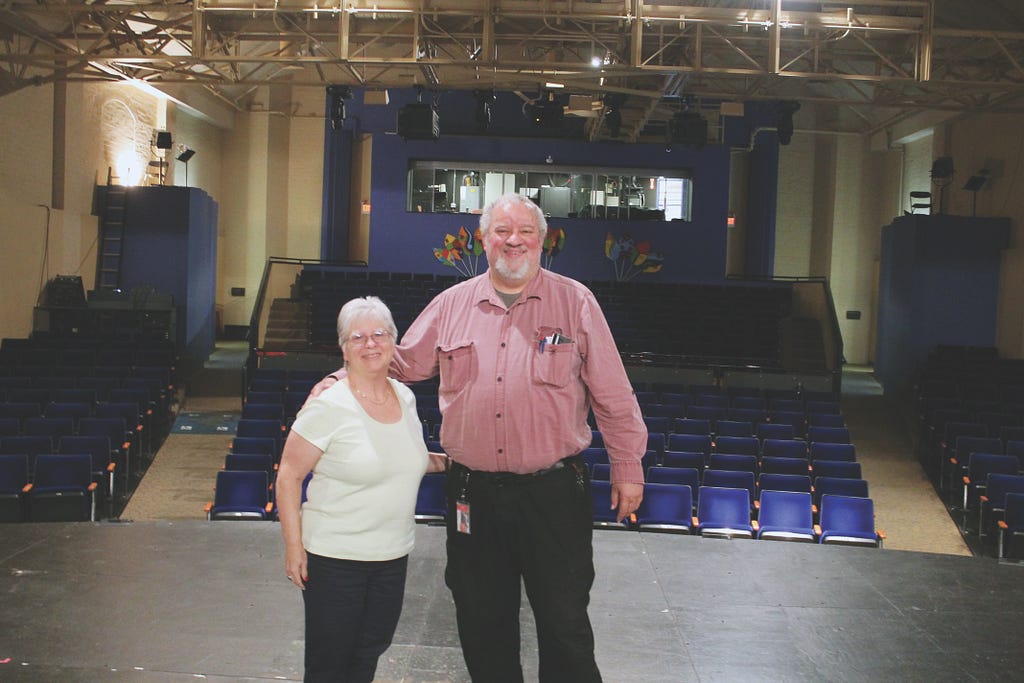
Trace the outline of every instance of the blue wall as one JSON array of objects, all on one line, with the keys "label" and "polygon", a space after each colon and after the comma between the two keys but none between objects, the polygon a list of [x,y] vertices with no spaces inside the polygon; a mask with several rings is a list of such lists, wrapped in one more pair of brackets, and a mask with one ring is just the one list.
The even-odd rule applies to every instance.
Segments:
[{"label": "blue wall", "polygon": [[882,230],[878,328],[875,371],[886,391],[900,391],[908,387],[918,364],[939,344],[991,347],[995,346],[1001,253],[1009,244],[1010,222],[1005,218],[976,218],[938,215],[930,216],[900,216]]},{"label": "blue wall", "polygon": [[[373,134],[373,149],[369,263],[371,269],[404,272],[455,274],[454,270],[439,263],[432,254],[446,233],[477,227],[477,215],[406,213],[406,180],[410,160],[442,160],[539,165],[550,155],[556,164],[689,170],[693,179],[692,221],[669,222],[556,218],[549,225],[566,230],[566,246],[551,266],[553,270],[580,279],[614,280],[614,265],[604,255],[605,236],[609,231],[617,237],[627,234],[637,241],[650,240],[652,250],[662,253],[665,267],[658,273],[640,276],[646,281],[701,282],[721,280],[725,275],[730,156],[730,145],[748,147],[753,128],[771,122],[772,107],[749,105],[746,118],[726,118],[726,145],[708,145],[699,149],[685,145],[594,143],[583,140],[583,119],[569,116],[559,130],[535,130],[523,116],[521,99],[509,93],[499,93],[488,135],[480,134],[473,120],[474,100],[471,92],[424,93],[423,101],[433,101],[438,108],[442,133],[439,141],[405,141],[394,133],[398,109],[417,98],[414,91],[392,91],[389,106],[362,107],[360,92],[347,101],[347,118],[342,131],[327,131],[325,206],[347,206],[350,177],[346,171],[352,145],[345,143],[347,131]],[[770,274],[771,248],[774,243],[774,213],[778,155],[776,138],[761,134],[756,149],[764,149],[751,185],[751,208],[757,211],[749,229],[754,231],[756,274]],[[325,210],[325,221],[324,258],[344,261],[347,237],[346,213],[337,211],[330,217]]]}]

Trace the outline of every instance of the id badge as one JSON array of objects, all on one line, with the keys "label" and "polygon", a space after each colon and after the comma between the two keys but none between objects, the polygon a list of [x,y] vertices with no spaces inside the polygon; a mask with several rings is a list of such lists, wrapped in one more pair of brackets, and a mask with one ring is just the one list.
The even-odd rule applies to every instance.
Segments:
[{"label": "id badge", "polygon": [[470,509],[470,503],[466,500],[458,500],[456,503],[456,528],[459,533],[463,533],[469,535],[471,532]]}]

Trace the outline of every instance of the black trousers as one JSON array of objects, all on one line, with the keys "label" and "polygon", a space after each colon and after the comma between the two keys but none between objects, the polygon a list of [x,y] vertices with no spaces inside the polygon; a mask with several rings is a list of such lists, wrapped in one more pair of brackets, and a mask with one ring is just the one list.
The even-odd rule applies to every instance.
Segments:
[{"label": "black trousers", "polygon": [[[589,479],[579,457],[563,461],[567,466],[539,475],[508,475],[477,472],[455,465],[448,478],[447,581],[455,602],[459,635],[468,670],[475,683],[521,683],[519,611],[523,584],[538,626],[539,676],[541,683],[593,683],[601,680],[594,656],[594,638],[587,611],[594,575],[592,545],[592,508]],[[455,507],[460,499],[468,500],[470,509],[470,534],[458,532]]]},{"label": "black trousers", "polygon": [[367,562],[328,558],[308,553],[308,579],[303,595],[305,610],[305,681],[329,683],[369,683],[373,680],[379,656],[390,646],[402,609],[408,561],[408,556],[389,561]]}]

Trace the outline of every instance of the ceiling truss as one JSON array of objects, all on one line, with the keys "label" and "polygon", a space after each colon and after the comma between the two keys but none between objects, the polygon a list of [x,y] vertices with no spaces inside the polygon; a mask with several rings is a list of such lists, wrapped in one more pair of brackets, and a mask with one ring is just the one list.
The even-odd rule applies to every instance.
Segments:
[{"label": "ceiling truss", "polygon": [[[936,18],[934,0],[852,2],[755,0],[677,4],[672,2],[551,0],[339,0],[206,0],[187,2],[139,2],[132,0],[9,0],[0,3],[0,96],[31,86],[54,82],[140,80],[154,86],[184,84],[204,88],[243,110],[257,85],[314,86],[344,84],[373,88],[486,89],[539,93],[549,81],[560,83],[569,94],[622,95],[622,138],[636,141],[649,126],[669,119],[680,98],[716,100],[792,99],[833,106],[837,113],[820,125],[841,132],[870,132],[917,111],[1024,111],[1024,31],[1004,30],[1015,22],[989,28],[958,28]],[[601,136],[602,115],[590,124],[591,137]]]}]

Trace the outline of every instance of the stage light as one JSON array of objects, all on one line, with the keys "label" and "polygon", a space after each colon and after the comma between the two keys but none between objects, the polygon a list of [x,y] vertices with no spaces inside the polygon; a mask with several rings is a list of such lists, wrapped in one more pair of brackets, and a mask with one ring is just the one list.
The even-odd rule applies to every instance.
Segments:
[{"label": "stage light", "polygon": [[332,85],[327,87],[327,92],[329,100],[329,118],[332,130],[340,130],[342,127],[346,118],[346,113],[345,100],[351,96],[351,89],[347,86],[336,86]]},{"label": "stage light", "polygon": [[955,172],[952,156],[944,156],[935,159],[930,171],[930,177],[934,180],[946,180],[951,179]]},{"label": "stage light", "polygon": [[476,101],[474,119],[480,132],[486,132],[490,126],[492,115],[492,105],[496,98],[493,90],[475,90],[474,94]]},{"label": "stage light", "polygon": [[801,103],[794,101],[783,101],[778,103],[779,117],[777,127],[777,133],[780,145],[786,145],[790,144],[794,130],[793,116],[801,107]]}]

